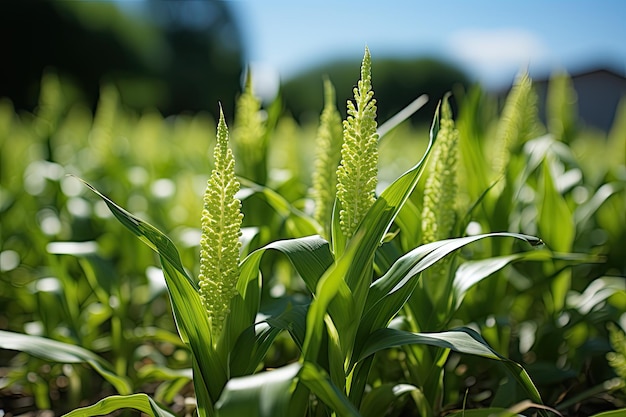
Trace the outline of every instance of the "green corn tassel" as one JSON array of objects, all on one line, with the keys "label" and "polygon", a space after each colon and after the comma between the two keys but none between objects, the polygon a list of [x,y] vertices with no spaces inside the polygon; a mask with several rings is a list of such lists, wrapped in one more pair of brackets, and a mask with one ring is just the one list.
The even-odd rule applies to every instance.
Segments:
[{"label": "green corn tassel", "polygon": [[230,300],[236,295],[236,286],[239,276],[240,244],[241,227],[243,215],[241,211],[241,203],[234,195],[239,191],[240,185],[235,175],[235,162],[233,154],[228,145],[228,130],[220,107],[220,117],[217,129],[217,142],[214,152],[215,166],[210,176],[204,196],[204,205],[202,215],[202,233],[200,245],[200,272],[199,276],[200,296],[209,316],[214,342],[218,339],[223,328],[223,324],[229,313]]},{"label": "green corn tassel", "polygon": [[450,106],[447,97],[443,99],[441,121],[429,174],[425,184],[423,209],[422,214],[422,239],[424,244],[444,239],[450,238],[456,219],[456,211],[455,207],[457,190],[456,171],[458,155],[457,151],[458,133],[453,120]]},{"label": "green corn tassel", "polygon": [[315,202],[314,218],[322,228],[326,238],[330,235],[330,227],[334,200],[336,193],[336,171],[341,156],[342,130],[341,118],[335,103],[335,90],[330,80],[324,79],[325,105],[320,118],[320,124],[317,132],[316,143],[317,152],[314,172],[312,178],[312,196]]},{"label": "green corn tassel", "polygon": [[[422,214],[422,240],[423,244],[451,238],[456,220],[456,202],[457,186],[456,175],[458,132],[453,121],[451,109],[446,95],[442,103],[440,129],[438,133],[432,161],[429,167],[429,175],[425,184]],[[451,260],[447,257],[430,267],[422,279],[422,283],[433,303],[439,321],[442,317],[439,310],[442,306],[442,301],[449,290],[449,275]]]},{"label": "green corn tassel", "polygon": [[496,140],[496,153],[494,157],[493,171],[497,178],[505,174],[510,160],[511,151],[517,148],[537,134],[539,129],[539,123],[537,117],[537,97],[532,88],[532,82],[527,73],[524,73],[518,76],[510,93],[508,94],[501,118],[497,127]]},{"label": "green corn tassel", "polygon": [[378,140],[376,117],[376,101],[373,96],[371,81],[371,58],[369,50],[366,48],[361,68],[361,78],[353,91],[356,108],[353,102],[348,101],[347,106],[348,117],[343,123],[343,137],[344,141],[341,152],[341,162],[337,172],[337,197],[341,204],[340,219],[341,230],[344,236],[349,239],[353,235],[361,221],[375,200],[375,189],[377,184],[378,156],[377,144]]},{"label": "green corn tassel", "polygon": [[266,128],[261,113],[261,101],[254,95],[252,85],[252,78],[249,70],[248,72],[244,89],[240,97],[237,99],[235,113],[235,123],[233,131],[233,135],[235,147],[235,153],[239,162],[238,167],[239,167],[238,174],[260,184],[266,183],[266,167],[267,145],[265,141]]},{"label": "green corn tassel", "polygon": [[577,108],[577,93],[574,87],[571,77],[565,72],[557,72],[551,77],[549,82],[546,103],[546,113],[548,130],[554,135],[555,139],[568,143],[575,137],[576,131],[576,124],[578,119]]}]

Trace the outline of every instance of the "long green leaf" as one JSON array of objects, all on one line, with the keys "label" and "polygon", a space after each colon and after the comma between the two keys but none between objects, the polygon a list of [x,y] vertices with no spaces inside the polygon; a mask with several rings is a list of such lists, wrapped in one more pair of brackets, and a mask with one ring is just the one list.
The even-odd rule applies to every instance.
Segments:
[{"label": "long green leaf", "polygon": [[267,187],[255,183],[245,178],[239,178],[239,180],[244,187],[237,196],[242,201],[256,194],[262,196],[265,200],[281,218],[284,224],[293,237],[298,237],[312,235],[318,233],[317,225],[314,219],[295,207],[279,193]]},{"label": "long green leaf", "polygon": [[389,328],[374,331],[366,342],[360,355],[360,361],[381,350],[408,344],[424,344],[452,350],[457,352],[475,355],[495,360],[500,361],[525,390],[531,401],[542,405],[541,396],[527,373],[519,364],[506,358],[494,351],[478,333],[468,328],[462,328],[450,331],[435,333],[416,333]]},{"label": "long green leaf", "polygon": [[330,250],[330,246],[328,242],[318,235],[315,235],[293,239],[281,240],[270,243],[262,248],[258,249],[246,257],[241,263],[241,270],[240,277],[237,288],[244,298],[247,298],[247,293],[250,283],[256,280],[258,276],[258,268],[262,257],[267,250],[274,250],[283,253],[290,261],[305,283],[310,292],[314,292],[317,282],[333,262],[333,256]]},{"label": "long green leaf", "polygon": [[268,371],[253,375],[230,379],[223,391],[222,395],[216,404],[216,415],[220,417],[238,417],[242,416],[251,417],[289,417],[289,404],[295,384],[296,377],[302,366],[298,362],[272,371]]},{"label": "long green leaf", "polygon": [[500,237],[510,237],[523,240],[534,246],[541,244],[541,239],[525,235],[510,233],[492,233],[487,234],[444,240],[430,243],[419,247],[411,251],[396,261],[387,273],[372,284],[366,301],[364,313],[360,326],[357,344],[361,345],[372,331],[386,326],[393,317],[402,307],[411,295],[417,284],[416,276],[450,253],[469,244],[485,238]]},{"label": "long green leaf", "polygon": [[576,228],[574,222],[573,215],[565,200],[556,187],[550,171],[550,165],[548,160],[544,160],[543,179],[543,183],[541,199],[541,205],[539,208],[538,227],[543,238],[550,242],[550,246],[554,251],[567,252],[571,250],[572,245]]},{"label": "long green leaf", "polygon": [[117,392],[123,395],[129,394],[133,391],[130,381],[124,377],[116,374],[112,365],[104,359],[90,351],[78,346],[42,337],[11,332],[0,330],[0,348],[4,349],[21,351],[40,358],[50,361],[62,363],[87,363],[113,386]]},{"label": "long green leaf", "polygon": [[354,256],[359,246],[363,233],[361,232],[354,236],[348,247],[346,252],[327,270],[317,284],[314,294],[314,298],[308,310],[306,322],[306,334],[303,349],[303,358],[308,361],[314,362],[317,357],[322,342],[324,318],[328,311],[331,301],[338,295],[340,296],[343,313],[347,316],[354,314],[354,308],[352,295],[345,281],[345,277],[353,264],[354,260]]},{"label": "long green leaf", "polygon": [[277,327],[269,325],[265,320],[256,324],[252,327],[241,333],[231,353],[231,367],[230,369],[231,377],[235,377],[247,375],[254,373],[258,365],[263,359],[271,344],[281,331],[281,329]]},{"label": "long green leaf", "polygon": [[175,417],[170,412],[162,408],[146,394],[133,394],[122,396],[110,396],[103,399],[93,405],[77,409],[64,415],[64,417],[86,417],[107,415],[119,410],[126,409],[134,409],[153,417]]},{"label": "long green leaf", "polygon": [[[210,328],[207,315],[199,296],[197,285],[187,274],[180,260],[179,254],[175,246],[169,238],[153,226],[129,213],[90,185],[83,181],[86,185],[104,201],[116,218],[142,241],[159,254],[173,309],[175,319],[180,336],[191,348],[194,358],[197,363],[194,367],[194,383],[198,392],[198,408],[202,413],[205,409],[208,415],[212,415],[212,402],[218,397],[227,380],[226,365],[216,354],[212,347]],[[208,390],[205,395],[204,390]]]},{"label": "long green leaf", "polygon": [[[546,241],[550,243],[551,248],[556,251],[567,252],[571,250],[574,241],[576,230],[576,226],[574,222],[574,217],[565,199],[559,192],[552,177],[550,166],[550,159],[546,158],[543,162],[543,183],[541,199],[541,204],[539,208],[538,229]],[[562,310],[565,305],[566,296],[571,287],[571,271],[565,270],[556,275],[552,281],[550,293],[552,304],[549,308],[555,315]]]},{"label": "long green leaf", "polygon": [[377,133],[379,137],[379,141],[389,132],[413,115],[417,111],[425,105],[426,105],[428,101],[428,97],[426,94],[422,94],[410,103],[405,108],[401,110],[377,128]]},{"label": "long green leaf", "polygon": [[[327,241],[317,235],[300,238],[284,240],[273,242],[253,252],[240,263],[240,276],[237,286],[238,291],[241,297],[236,297],[231,305],[231,313],[227,319],[225,329],[224,345],[219,347],[223,355],[228,355],[238,344],[240,335],[247,332],[246,338],[251,341],[254,337],[252,327],[255,323],[260,304],[259,264],[266,251],[274,250],[286,255],[311,292],[313,292],[320,278],[334,261]],[[244,366],[240,364],[232,364],[237,370],[255,368],[258,363],[251,363],[260,357],[255,355],[250,357],[252,361]],[[262,350],[258,350],[259,355]]]},{"label": "long green leaf", "polygon": [[94,187],[82,179],[78,178],[79,180],[102,199],[116,218],[130,231],[135,234],[138,238],[165,259],[176,269],[180,272],[181,276],[185,277],[190,285],[197,289],[196,283],[189,277],[185,271],[176,248],[172,241],[160,231],[150,224],[138,218],[122,208],[100,192]]},{"label": "long green leaf", "polygon": [[479,282],[508,265],[514,262],[523,261],[537,261],[560,260],[564,261],[572,265],[583,263],[601,262],[600,258],[584,254],[565,254],[555,253],[548,250],[537,250],[498,257],[494,257],[486,259],[466,262],[460,265],[455,274],[453,282],[453,295],[455,302],[455,309],[460,306],[467,291]]},{"label": "long green leaf", "polygon": [[413,385],[407,384],[386,383],[374,388],[365,395],[360,409],[363,417],[376,417],[383,416],[394,403],[407,394],[414,391],[419,391],[419,388]]},{"label": "long green leaf", "polygon": [[623,190],[626,185],[624,182],[615,182],[613,183],[606,183],[599,187],[593,196],[585,202],[577,207],[574,212],[574,220],[576,225],[582,225],[588,221],[611,196]]},{"label": "long green leaf", "polygon": [[343,393],[332,383],[327,373],[322,369],[313,363],[309,362],[305,362],[299,374],[300,381],[316,395],[320,399],[326,404],[339,416],[352,417],[356,417],[360,416],[359,412]]}]

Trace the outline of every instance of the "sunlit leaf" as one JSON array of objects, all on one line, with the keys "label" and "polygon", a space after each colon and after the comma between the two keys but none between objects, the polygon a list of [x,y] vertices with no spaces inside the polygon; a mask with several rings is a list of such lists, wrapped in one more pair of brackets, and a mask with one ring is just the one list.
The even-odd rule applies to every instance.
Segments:
[{"label": "sunlit leaf", "polygon": [[87,363],[104,378],[111,383],[118,393],[125,395],[132,393],[132,387],[130,382],[125,377],[116,374],[112,365],[101,357],[79,346],[69,344],[46,338],[0,330],[0,348],[25,352],[31,355],[50,361],[62,363]]},{"label": "sunlit leaf", "polygon": [[579,294],[574,292],[568,293],[567,301],[567,305],[578,310],[581,314],[586,315],[608,298],[619,292],[626,293],[626,280],[622,277],[617,277],[605,276],[594,280],[587,286],[583,292]]},{"label": "sunlit leaf", "polygon": [[574,239],[575,227],[572,214],[565,200],[555,187],[551,172],[550,171],[548,162],[544,162],[543,177],[543,192],[541,198],[541,203],[538,222],[539,230],[543,239],[550,244],[547,244],[552,250],[562,252],[567,252],[571,250],[573,239]]},{"label": "sunlit leaf", "polygon": [[318,366],[310,362],[305,362],[300,372],[299,377],[303,384],[307,386],[312,392],[326,404],[339,416],[354,417],[359,415],[358,411],[347,398],[331,381],[329,376]]},{"label": "sunlit leaf", "polygon": [[262,196],[272,208],[282,219],[284,223],[293,234],[293,237],[299,237],[303,236],[314,235],[318,233],[317,224],[312,218],[296,208],[287,200],[277,192],[265,186],[257,184],[245,178],[239,178],[243,188],[237,196],[242,201],[256,194]]},{"label": "sunlit leaf", "polygon": [[559,260],[564,261],[571,265],[583,263],[601,262],[600,258],[591,255],[579,254],[567,254],[555,253],[548,250],[536,250],[498,257],[494,257],[486,259],[473,261],[468,261],[460,265],[456,271],[453,283],[453,287],[456,309],[460,306],[467,291],[479,282],[512,263],[520,261],[540,261]]},{"label": "sunlit leaf", "polygon": [[122,396],[110,396],[103,399],[93,405],[77,409],[69,413],[65,414],[65,417],[86,417],[107,415],[119,410],[128,409],[134,409],[153,417],[174,417],[174,415],[160,406],[146,394],[134,394]]},{"label": "sunlit leaf", "polygon": [[504,233],[493,233],[433,242],[419,247],[409,252],[398,260],[387,273],[372,284],[367,298],[363,318],[360,324],[359,335],[359,343],[363,342],[370,332],[385,326],[402,307],[411,295],[417,284],[417,278],[419,274],[450,253],[466,245],[485,238],[502,237],[510,237],[523,240],[534,246],[541,244],[541,240],[537,238],[520,234]]},{"label": "sunlit leaf", "polygon": [[383,416],[392,405],[405,395],[414,391],[420,391],[415,385],[405,384],[387,383],[374,388],[365,395],[360,409],[362,417],[376,417]]},{"label": "sunlit leaf", "polygon": [[177,326],[182,339],[189,345],[193,353],[194,361],[194,383],[196,387],[198,399],[198,409],[203,413],[205,409],[212,410],[212,399],[217,398],[226,382],[226,367],[213,350],[211,340],[211,333],[206,311],[202,305],[196,284],[187,274],[180,260],[179,253],[170,239],[153,226],[136,217],[117,205],[86,182],[85,184],[104,201],[116,218],[142,241],[159,254],[170,297]]},{"label": "sunlit leaf", "polygon": [[298,362],[275,370],[263,372],[258,374],[230,379],[215,406],[217,417],[274,417],[289,416],[289,404],[295,383],[295,379],[301,367]]},{"label": "sunlit leaf", "polygon": [[624,189],[624,183],[606,183],[599,187],[593,196],[589,200],[577,207],[574,213],[575,225],[582,225],[590,219],[604,203],[607,200],[613,195]]},{"label": "sunlit leaf", "polygon": [[408,344],[424,344],[452,350],[462,353],[475,355],[495,360],[500,361],[524,389],[532,401],[539,404],[543,403],[539,393],[526,371],[518,364],[504,357],[493,350],[477,332],[468,328],[462,328],[450,331],[435,333],[416,333],[388,328],[374,331],[361,350],[359,357],[363,359],[381,350]]}]

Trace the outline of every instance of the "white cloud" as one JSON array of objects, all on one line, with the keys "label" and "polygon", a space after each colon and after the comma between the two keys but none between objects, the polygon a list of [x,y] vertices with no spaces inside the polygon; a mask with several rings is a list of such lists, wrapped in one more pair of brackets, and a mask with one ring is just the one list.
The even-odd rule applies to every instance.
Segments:
[{"label": "white cloud", "polygon": [[511,81],[514,75],[522,69],[528,68],[532,65],[544,63],[550,57],[548,48],[538,36],[528,30],[509,28],[502,28],[498,29],[473,29],[454,32],[448,39],[446,49],[453,59],[458,61],[476,75],[479,80],[488,86],[492,86]]},{"label": "white cloud", "polygon": [[256,61],[250,63],[250,68],[252,72],[252,85],[254,94],[258,97],[265,103],[269,103],[275,98],[278,93],[280,84],[280,77],[278,72],[271,64]]}]

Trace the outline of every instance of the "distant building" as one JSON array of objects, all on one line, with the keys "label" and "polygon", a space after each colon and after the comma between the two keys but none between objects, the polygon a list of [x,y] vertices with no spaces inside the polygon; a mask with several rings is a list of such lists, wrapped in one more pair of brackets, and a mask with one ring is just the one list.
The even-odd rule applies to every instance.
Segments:
[{"label": "distant building", "polygon": [[[577,105],[579,118],[584,125],[608,132],[612,127],[620,100],[626,97],[626,77],[608,69],[597,69],[588,71],[576,73],[570,75],[577,94]],[[545,109],[546,93],[549,79],[532,79],[538,95],[541,116],[545,117]]]}]

